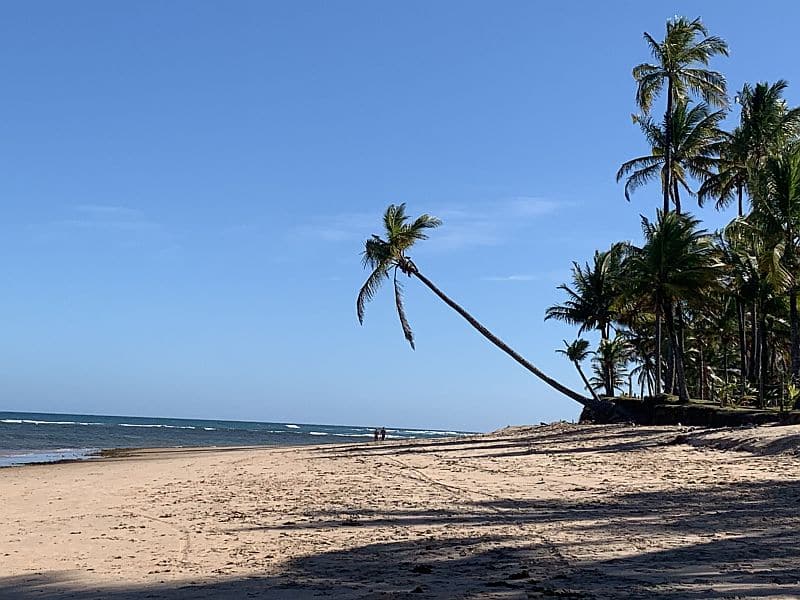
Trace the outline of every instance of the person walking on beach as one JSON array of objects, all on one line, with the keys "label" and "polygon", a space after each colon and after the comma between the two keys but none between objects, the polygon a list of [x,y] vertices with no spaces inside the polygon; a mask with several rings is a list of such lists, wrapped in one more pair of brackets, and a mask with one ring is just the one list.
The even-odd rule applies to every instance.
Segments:
[{"label": "person walking on beach", "polygon": [[382,427],[380,431],[380,440],[385,442],[386,432],[385,428]]},{"label": "person walking on beach", "polygon": [[375,428],[374,431],[374,441],[376,441],[377,442],[379,438],[379,432],[378,428]]}]

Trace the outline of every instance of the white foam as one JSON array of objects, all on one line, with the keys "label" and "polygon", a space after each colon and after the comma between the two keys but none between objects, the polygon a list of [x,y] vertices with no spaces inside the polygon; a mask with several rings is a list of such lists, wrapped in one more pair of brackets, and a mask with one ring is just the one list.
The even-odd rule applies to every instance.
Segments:
[{"label": "white foam", "polygon": [[163,424],[139,424],[119,423],[118,425],[122,427],[150,428],[157,428],[180,429],[196,429],[192,426],[179,426]]},{"label": "white foam", "polygon": [[48,421],[24,419],[1,419],[0,423],[13,424],[23,424],[46,425],[52,424],[57,425],[80,425],[84,426],[95,425],[104,425],[104,423],[90,422],[60,421]]},{"label": "white foam", "polygon": [[311,431],[307,433],[310,435],[319,436],[327,436],[330,434],[322,432]]},{"label": "white foam", "polygon": [[291,429],[298,429],[301,428],[297,425],[292,424],[288,424],[284,427]]}]

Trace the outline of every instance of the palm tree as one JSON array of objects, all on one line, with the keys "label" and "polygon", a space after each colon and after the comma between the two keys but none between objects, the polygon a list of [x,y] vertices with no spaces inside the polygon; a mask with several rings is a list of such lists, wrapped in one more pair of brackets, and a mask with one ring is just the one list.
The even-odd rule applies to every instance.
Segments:
[{"label": "palm tree", "polygon": [[773,155],[795,139],[800,131],[800,108],[789,109],[783,95],[788,85],[783,79],[771,84],[764,82],[755,85],[745,84],[735,98],[741,106],[740,123],[725,139],[721,145],[717,172],[703,182],[698,193],[698,200],[702,203],[706,197],[717,198],[716,209],[724,208],[736,196],[738,200],[738,215],[743,216],[743,192],[748,187],[751,176],[759,170],[768,156]]},{"label": "palm tree", "polygon": [[642,226],[645,242],[641,248],[632,248],[631,253],[625,264],[625,275],[630,287],[627,292],[631,300],[646,310],[654,312],[656,316],[656,394],[660,393],[661,377],[661,320],[666,323],[670,346],[674,357],[676,383],[680,399],[685,402],[689,399],[684,369],[684,353],[683,344],[676,325],[675,310],[678,302],[694,297],[703,290],[712,287],[716,281],[717,270],[713,247],[704,230],[698,229],[699,221],[692,216],[669,212],[658,211],[657,221],[653,223],[642,216]]},{"label": "palm tree", "polygon": [[618,335],[613,339],[601,340],[593,359],[593,369],[596,375],[595,380],[598,386],[605,388],[606,396],[613,396],[616,389],[620,388],[628,374],[625,368],[631,356],[631,348],[624,336]]},{"label": "palm tree", "polygon": [[[658,42],[646,31],[644,37],[656,62],[637,65],[632,72],[637,84],[636,100],[639,107],[646,116],[650,113],[654,100],[666,86],[665,135],[665,163],[670,165],[672,144],[670,137],[672,130],[670,123],[673,113],[673,106],[680,101],[687,102],[690,93],[699,94],[705,102],[714,106],[725,107],[727,103],[725,78],[721,73],[706,69],[711,59],[717,55],[728,55],[728,45],[718,36],[710,36],[699,18],[690,21],[683,17],[678,17],[666,23],[666,34],[663,42]],[[667,169],[664,173],[663,192],[663,211],[667,213],[670,209],[670,197],[672,193],[671,172]]]},{"label": "palm tree", "polygon": [[747,143],[744,130],[739,126],[729,133],[725,133],[723,141],[719,145],[719,154],[716,172],[705,178],[698,191],[698,202],[701,207],[707,198],[716,198],[715,209],[721,210],[729,205],[736,197],[738,206],[738,216],[743,217],[743,193],[747,185],[749,176]]},{"label": "palm tree", "polygon": [[[792,273],[786,268],[786,246],[779,236],[770,233],[758,219],[765,217],[754,210],[746,219],[736,219],[726,227],[721,237],[722,257],[726,267],[725,283],[729,292],[733,294],[739,304],[738,310],[742,379],[742,395],[744,396],[744,377],[758,384],[759,404],[763,405],[767,354],[767,322],[776,320],[770,317],[770,311],[785,314],[780,299],[787,291],[791,292],[794,280]],[[745,304],[750,306],[750,338],[749,364],[745,364],[745,345],[744,334]]]},{"label": "palm tree", "polygon": [[800,131],[800,108],[789,109],[782,94],[788,86],[786,80],[779,80],[772,85],[762,82],[752,86],[746,83],[736,97],[741,107],[740,122],[747,148],[748,160],[752,168],[759,168],[767,157],[784,148],[787,144],[795,139]]},{"label": "palm tree", "polygon": [[546,309],[545,320],[553,319],[579,326],[578,334],[594,329],[600,331],[601,339],[608,339],[615,314],[614,305],[619,295],[621,266],[624,253],[624,245],[616,244],[607,251],[596,251],[591,265],[587,263],[583,267],[575,261],[572,266],[572,287],[564,284],[557,287],[567,293],[568,298],[564,303],[551,306]]},{"label": "palm tree", "polygon": [[[744,219],[738,218],[727,225],[718,235],[718,246],[720,250],[723,267],[721,283],[728,294],[734,298],[736,306],[736,315],[738,332],[740,386],[740,396],[745,397],[747,380],[749,373],[747,341],[746,336],[746,305],[755,305],[759,274],[757,257],[751,252],[752,247],[748,242],[750,237],[745,230],[752,230]],[[751,331],[753,342],[755,339],[755,331]]]},{"label": "palm tree", "polygon": [[753,223],[763,235],[769,246],[782,252],[780,259],[782,269],[789,277],[789,307],[791,338],[790,345],[792,382],[797,383],[800,372],[800,333],[798,329],[797,286],[795,274],[800,266],[800,144],[787,149],[781,154],[767,157],[762,167],[755,176],[754,187],[754,209],[751,215]]},{"label": "palm tree", "polygon": [[564,355],[572,362],[579,374],[586,388],[592,395],[594,399],[599,400],[598,396],[582,370],[581,363],[589,356],[589,341],[579,338],[571,343],[563,340],[566,349],[557,349],[556,352]]},{"label": "palm tree", "polygon": [[640,395],[643,399],[645,395],[645,388],[647,388],[648,394],[652,395],[655,386],[656,372],[654,357],[653,339],[650,335],[645,335],[630,331],[623,332],[627,339],[631,349],[631,360],[639,364],[631,370],[630,375],[637,375],[637,381],[640,387]]},{"label": "palm tree", "polygon": [[541,371],[491,332],[422,274],[407,253],[416,241],[427,239],[427,230],[441,225],[440,219],[424,214],[413,221],[405,214],[405,204],[388,206],[383,218],[385,238],[375,235],[366,240],[363,256],[363,265],[373,270],[358,293],[356,305],[359,322],[363,324],[366,303],[373,298],[384,281],[392,277],[395,285],[395,302],[405,337],[413,347],[413,334],[406,317],[402,299],[402,289],[397,279],[398,271],[410,277],[415,277],[444,302],[466,320],[483,336],[525,368],[550,386],[589,409],[594,413],[612,418],[630,418],[624,411],[612,403],[588,398],[570,389]]},{"label": "palm tree", "polygon": [[723,111],[710,112],[708,106],[702,103],[689,109],[687,101],[679,100],[669,119],[658,125],[649,118],[637,117],[638,122],[651,147],[651,154],[635,158],[624,163],[616,173],[617,182],[626,176],[625,197],[630,202],[630,193],[658,176],[664,186],[670,186],[669,197],[677,212],[681,212],[680,187],[692,196],[692,191],[689,185],[688,175],[702,181],[712,176],[712,167],[716,164],[723,133],[718,126],[724,117]]}]

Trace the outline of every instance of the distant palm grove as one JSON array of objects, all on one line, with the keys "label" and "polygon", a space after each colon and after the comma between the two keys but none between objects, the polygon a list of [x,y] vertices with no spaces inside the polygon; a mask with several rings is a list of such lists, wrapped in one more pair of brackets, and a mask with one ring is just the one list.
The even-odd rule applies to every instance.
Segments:
[{"label": "distant palm grove", "polygon": [[[549,378],[500,340],[425,278],[406,254],[413,244],[441,222],[427,214],[409,222],[402,205],[389,207],[384,219],[385,237],[373,236],[366,243],[363,262],[373,270],[358,298],[358,319],[363,320],[365,303],[372,298],[380,284],[391,277],[395,283],[395,299],[405,337],[413,344],[413,335],[405,315],[396,271],[418,278],[493,343],[547,383],[592,410],[615,411],[608,397],[673,395],[683,403],[692,398],[721,405],[787,409],[800,403],[800,333],[798,329],[797,280],[800,269],[800,109],[786,105],[786,81],[746,83],[731,99],[724,75],[710,66],[713,61],[729,54],[725,40],[710,34],[700,19],[675,18],[668,21],[662,41],[647,33],[643,36],[653,60],[633,67],[637,111],[632,119],[646,139],[650,152],[622,163],[616,175],[628,200],[646,186],[660,192],[655,219],[642,218],[643,244],[618,242],[596,252],[588,263],[573,262],[571,281],[558,287],[564,294],[562,301],[546,309],[545,317],[576,325],[578,338],[558,349],[577,369],[586,390],[580,394]],[[737,216],[720,231],[708,232],[686,209],[695,204],[720,209],[735,205]],[[600,340],[595,349],[580,335],[595,331]],[[723,126],[727,117],[737,123],[728,131]],[[589,378],[581,365],[589,360]]]},{"label": "distant palm grove", "polygon": [[[592,359],[594,377],[589,384],[606,395],[669,393],[686,402],[691,397],[727,405],[742,403],[785,408],[796,401],[800,359],[797,305],[798,246],[800,237],[800,109],[789,107],[783,97],[786,81],[747,83],[734,96],[732,110],[724,75],[708,67],[713,58],[729,54],[725,41],[710,34],[700,20],[675,19],[668,21],[663,42],[646,33],[644,37],[654,61],[633,67],[639,113],[633,117],[650,146],[650,154],[626,161],[616,173],[627,197],[644,185],[660,183],[663,201],[655,220],[641,219],[645,242],[639,247],[623,241],[597,253],[587,265],[573,264],[572,281],[559,287],[567,296],[564,302],[547,308],[545,319],[558,319],[578,326],[578,334],[597,329],[601,339]],[[719,232],[709,233],[686,210],[689,201],[701,207],[710,202],[718,210],[735,203],[738,216]],[[728,132],[721,127],[729,109],[738,114],[738,124]],[[568,345],[585,346],[580,339]]]}]

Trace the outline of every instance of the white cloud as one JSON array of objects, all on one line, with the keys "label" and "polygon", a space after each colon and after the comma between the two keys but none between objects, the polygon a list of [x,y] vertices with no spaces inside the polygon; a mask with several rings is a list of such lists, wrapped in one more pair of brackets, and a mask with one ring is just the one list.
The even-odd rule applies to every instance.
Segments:
[{"label": "white cloud", "polygon": [[381,216],[378,212],[374,214],[366,213],[345,213],[316,219],[312,222],[300,225],[292,229],[290,235],[296,237],[324,242],[338,242],[359,241],[369,236],[373,231],[377,231],[380,225]]},{"label": "white cloud", "polygon": [[108,245],[135,247],[154,244],[160,248],[167,247],[173,248],[177,245],[162,224],[148,219],[141,210],[115,205],[81,204],[72,207],[65,218],[32,225],[30,229],[34,238],[42,242],[70,242],[75,240],[99,242]]},{"label": "white cloud", "polygon": [[139,220],[143,218],[143,213],[139,210],[116,205],[82,204],[74,207],[75,211],[93,219],[98,219],[103,220],[107,219],[122,220]]},{"label": "white cloud", "polygon": [[[554,213],[571,204],[536,197],[519,196],[495,201],[466,204],[456,204],[432,205],[428,212],[442,219],[443,227],[431,234],[431,239],[422,247],[427,251],[447,251],[473,247],[501,245],[539,218]],[[298,226],[292,231],[292,235],[323,242],[339,243],[344,242],[360,242],[373,233],[381,234],[381,210],[374,213],[348,213],[326,217]],[[408,210],[413,217],[421,211],[412,204]]]},{"label": "white cloud", "polygon": [[522,282],[535,281],[540,280],[540,277],[534,275],[516,274],[505,276],[487,276],[481,278],[482,281],[503,282]]}]

